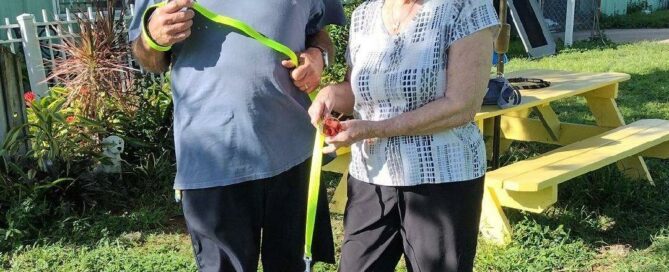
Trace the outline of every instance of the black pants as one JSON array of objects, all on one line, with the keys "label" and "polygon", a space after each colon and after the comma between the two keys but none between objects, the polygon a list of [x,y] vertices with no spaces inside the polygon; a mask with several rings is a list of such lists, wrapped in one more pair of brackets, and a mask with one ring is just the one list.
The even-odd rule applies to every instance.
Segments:
[{"label": "black pants", "polygon": [[[304,271],[303,253],[309,168],[309,163],[305,162],[275,177],[228,186],[194,190],[186,190],[182,192],[183,210],[191,237],[199,271],[233,271],[237,272],[256,271],[260,254],[262,258],[263,270],[268,272],[279,271]],[[325,186],[321,187],[312,251],[314,261],[334,263],[334,249]]]},{"label": "black pants", "polygon": [[343,243],[339,270],[343,272],[393,272],[402,254],[404,254],[409,271],[436,272],[459,271],[472,271],[476,249],[484,182],[484,178],[469,181],[449,183],[400,187],[380,186],[366,183],[348,176],[348,199],[344,220],[345,239]]}]

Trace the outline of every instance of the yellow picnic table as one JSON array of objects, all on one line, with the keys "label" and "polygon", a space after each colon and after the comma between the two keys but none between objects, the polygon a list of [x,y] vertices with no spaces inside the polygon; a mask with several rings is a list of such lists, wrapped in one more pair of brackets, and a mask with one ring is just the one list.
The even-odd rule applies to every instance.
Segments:
[{"label": "yellow picnic table", "polygon": [[[540,156],[488,171],[486,178],[481,225],[481,231],[484,236],[500,243],[509,242],[511,229],[502,207],[507,207],[540,213],[557,201],[558,184],[615,162],[628,178],[652,181],[644,160],[640,155],[668,159],[669,155],[669,120],[642,120],[627,126],[616,104],[619,83],[630,79],[629,75],[621,73],[583,73],[548,70],[525,70],[507,74],[508,78],[519,77],[543,79],[552,82],[550,87],[540,89],[522,90],[522,101],[520,105],[505,109],[494,106],[484,106],[474,119],[488,139],[499,129],[499,149],[503,152],[508,149],[512,141],[527,141],[558,145],[562,147]],[[578,124],[561,122],[551,107],[551,103],[570,97],[583,97],[597,124]],[[331,203],[331,211],[342,213],[346,202],[346,181],[350,157],[348,149],[338,150],[338,157],[322,169],[343,174]],[[488,155],[492,154],[492,141],[486,140]],[[537,118],[528,118],[533,111]],[[493,126],[496,117],[499,126]]]}]

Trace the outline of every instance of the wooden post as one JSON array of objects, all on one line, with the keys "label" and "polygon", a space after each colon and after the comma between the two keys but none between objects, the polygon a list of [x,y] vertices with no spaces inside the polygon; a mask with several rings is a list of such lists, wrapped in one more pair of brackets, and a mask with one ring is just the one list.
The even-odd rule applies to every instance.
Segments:
[{"label": "wooden post", "polygon": [[[4,48],[0,47],[0,92],[5,95],[0,95],[0,142],[3,141],[8,131],[14,128],[22,125],[27,122],[25,111],[25,103],[23,97],[23,87],[21,70],[19,67],[20,59],[15,55],[9,52]],[[25,145],[22,149],[25,150]]]},{"label": "wooden post", "polygon": [[8,77],[5,72],[2,63],[7,57],[2,47],[0,47],[0,142],[4,142],[5,137],[9,129],[9,124],[8,119],[9,113],[6,101],[3,94],[5,93],[3,80],[4,80]]},{"label": "wooden post", "polygon": [[567,0],[566,24],[565,27],[565,40],[564,42],[566,47],[568,47],[572,46],[574,33],[573,34],[574,28],[574,19],[576,0]]},{"label": "wooden post", "polygon": [[37,96],[41,97],[45,96],[48,90],[48,87],[46,83],[46,75],[42,58],[36,25],[32,14],[23,14],[17,17],[17,19],[20,27],[24,52],[31,89]]}]

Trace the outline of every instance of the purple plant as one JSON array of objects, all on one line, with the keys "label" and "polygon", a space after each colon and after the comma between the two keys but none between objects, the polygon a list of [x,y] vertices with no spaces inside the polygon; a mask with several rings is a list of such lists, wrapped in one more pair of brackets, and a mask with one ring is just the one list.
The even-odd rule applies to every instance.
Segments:
[{"label": "purple plant", "polygon": [[94,19],[90,19],[81,12],[75,17],[79,27],[78,37],[65,38],[57,48],[65,53],[63,57],[57,59],[52,73],[47,80],[56,79],[68,90],[66,106],[74,106],[80,109],[82,114],[90,118],[96,118],[107,109],[118,109],[124,111],[134,111],[133,100],[136,96],[132,95],[132,91],[135,69],[128,66],[128,58],[130,50],[124,31],[125,20],[124,22],[125,8],[117,9],[113,8],[120,0],[106,0],[106,5],[100,5],[98,0],[90,2],[96,9]]}]

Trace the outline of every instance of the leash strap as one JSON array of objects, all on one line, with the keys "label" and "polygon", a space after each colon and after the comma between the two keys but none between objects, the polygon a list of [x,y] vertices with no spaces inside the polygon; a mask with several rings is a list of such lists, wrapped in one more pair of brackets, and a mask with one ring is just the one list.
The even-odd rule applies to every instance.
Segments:
[{"label": "leash strap", "polygon": [[321,176],[323,153],[323,147],[325,139],[323,132],[322,125],[319,125],[317,129],[316,134],[313,151],[310,171],[308,192],[305,237],[304,259],[305,263],[305,272],[311,272],[312,254],[312,245],[315,222],[318,201],[321,182]]},{"label": "leash strap", "polygon": [[[243,22],[229,17],[217,14],[194,1],[192,8],[194,10],[209,20],[213,22],[231,27],[240,31],[244,34],[254,39],[260,43],[288,57],[292,61],[295,66],[299,65],[298,57],[295,52],[287,46],[279,42],[267,37],[250,26]],[[148,19],[155,9],[166,5],[169,1],[164,1],[159,3],[149,6],[142,15],[142,36],[145,42],[153,49],[162,52],[170,51],[171,46],[164,46],[157,43],[148,33]]]},{"label": "leash strap", "polygon": [[[552,86],[550,82],[542,79],[534,78],[527,78],[519,77],[517,78],[511,78],[507,80],[511,83],[516,83],[512,85],[515,86],[513,87],[520,90],[529,89],[539,89],[548,87]],[[521,83],[527,83],[525,84],[519,84]]]}]

